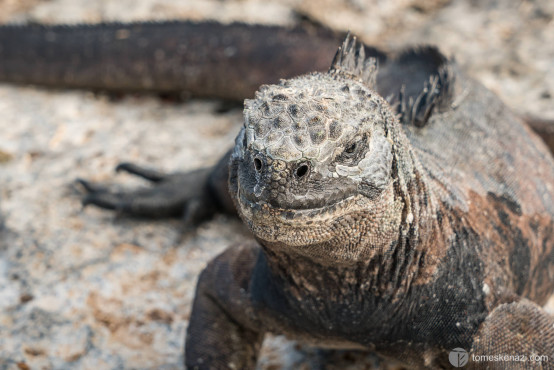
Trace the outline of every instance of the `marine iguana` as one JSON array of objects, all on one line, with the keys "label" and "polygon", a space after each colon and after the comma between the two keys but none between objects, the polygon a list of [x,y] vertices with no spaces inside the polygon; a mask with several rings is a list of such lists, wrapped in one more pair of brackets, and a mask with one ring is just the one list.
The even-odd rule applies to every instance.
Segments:
[{"label": "marine iguana", "polygon": [[[469,352],[469,368],[505,368],[519,363],[477,361],[483,355],[554,356],[554,319],[541,308],[554,289],[554,160],[543,143],[496,96],[461,72],[434,47],[411,49],[380,67],[353,38],[346,38],[327,73],[313,73],[261,87],[252,100],[245,100],[244,124],[230,153],[213,168],[179,176],[177,183],[187,180],[177,194],[157,190],[121,196],[83,181],[89,192],[84,202],[135,214],[170,214],[185,202],[187,219],[192,223],[206,216],[204,207],[238,213],[252,232],[254,239],[232,246],[209,263],[200,276],[186,338],[186,368],[253,368],[265,332],[276,333],[327,348],[367,349],[402,361],[413,368],[450,368],[449,353],[456,348]],[[121,168],[175,189],[170,177],[125,163]],[[525,366],[547,367],[551,364],[526,362]]]}]

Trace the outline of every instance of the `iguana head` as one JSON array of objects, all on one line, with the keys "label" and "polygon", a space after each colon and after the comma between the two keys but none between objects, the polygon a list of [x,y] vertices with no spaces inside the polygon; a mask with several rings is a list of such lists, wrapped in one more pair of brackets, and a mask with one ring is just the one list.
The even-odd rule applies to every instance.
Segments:
[{"label": "iguana head", "polygon": [[266,247],[291,249],[301,254],[313,257],[328,257],[350,261],[361,258],[377,248],[387,245],[398,236],[403,204],[394,191],[394,143],[389,133],[389,127],[394,124],[395,117],[388,103],[372,89],[375,80],[376,64],[374,59],[364,57],[362,47],[357,45],[355,39],[347,39],[337,54],[329,73],[315,73],[288,80],[282,80],[280,84],[261,86],[254,99],[245,101],[244,126],[237,138],[231,165],[231,188],[239,213],[255,235]]}]

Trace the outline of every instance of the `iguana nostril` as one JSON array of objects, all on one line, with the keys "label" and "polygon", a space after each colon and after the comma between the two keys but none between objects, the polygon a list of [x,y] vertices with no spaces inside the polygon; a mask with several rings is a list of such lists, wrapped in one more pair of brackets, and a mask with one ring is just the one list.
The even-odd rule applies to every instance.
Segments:
[{"label": "iguana nostril", "polygon": [[262,162],[259,158],[255,158],[254,161],[254,166],[256,171],[259,172],[261,171],[263,164],[262,166]]},{"label": "iguana nostril", "polygon": [[302,177],[306,175],[308,171],[308,165],[304,164],[297,168],[296,173],[297,177],[301,178]]}]

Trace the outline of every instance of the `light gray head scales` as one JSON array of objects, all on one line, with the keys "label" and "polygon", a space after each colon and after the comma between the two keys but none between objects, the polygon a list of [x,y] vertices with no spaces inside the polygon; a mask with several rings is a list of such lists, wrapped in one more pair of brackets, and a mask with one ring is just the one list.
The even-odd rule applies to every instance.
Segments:
[{"label": "light gray head scales", "polygon": [[255,150],[262,151],[273,159],[292,160],[303,158],[321,161],[328,157],[337,146],[337,141],[351,140],[356,132],[363,131],[361,126],[375,123],[378,117],[382,100],[372,89],[377,71],[376,59],[372,58],[365,58],[362,45],[357,44],[355,38],[347,37],[335,56],[333,63],[328,73],[315,73],[288,80],[283,80],[277,85],[265,85],[260,88],[254,99],[245,101],[245,128],[248,146]]}]

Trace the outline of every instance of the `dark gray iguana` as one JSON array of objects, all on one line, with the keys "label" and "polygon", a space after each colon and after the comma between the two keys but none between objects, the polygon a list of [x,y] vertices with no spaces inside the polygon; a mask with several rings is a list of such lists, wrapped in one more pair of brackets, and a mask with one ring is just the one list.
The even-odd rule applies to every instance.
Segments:
[{"label": "dark gray iguana", "polygon": [[[252,368],[265,332],[271,332],[323,347],[365,349],[400,360],[413,367],[449,368],[449,351],[459,347],[474,355],[542,355],[554,360],[554,319],[541,308],[554,289],[554,160],[542,142],[494,94],[465,76],[433,47],[410,50],[378,68],[353,39],[347,39],[338,51],[329,73],[314,73],[260,87],[254,99],[245,101],[244,125],[231,152],[217,166],[172,179],[128,164],[121,167],[159,182],[167,190],[119,196],[84,182],[90,191],[85,202],[136,214],[167,214],[170,204],[186,205],[189,223],[207,216],[205,209],[237,211],[255,237],[232,247],[211,261],[199,278],[186,341],[186,365],[190,368]],[[471,367],[520,368],[521,362],[472,362]],[[551,368],[552,362],[527,362],[524,366]]]}]

